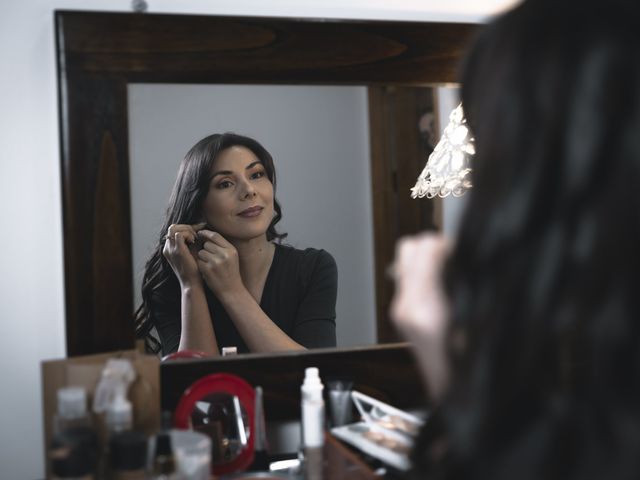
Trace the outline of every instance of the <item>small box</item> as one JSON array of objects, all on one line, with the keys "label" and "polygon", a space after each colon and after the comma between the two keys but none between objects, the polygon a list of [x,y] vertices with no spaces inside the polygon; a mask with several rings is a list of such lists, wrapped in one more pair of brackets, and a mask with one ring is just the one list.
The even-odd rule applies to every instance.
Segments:
[{"label": "small box", "polygon": [[407,471],[410,467],[409,454],[413,446],[415,437],[426,421],[423,419],[356,391],[352,391],[351,397],[362,417],[362,421],[332,428],[331,432],[334,436],[367,454],[401,471]]}]

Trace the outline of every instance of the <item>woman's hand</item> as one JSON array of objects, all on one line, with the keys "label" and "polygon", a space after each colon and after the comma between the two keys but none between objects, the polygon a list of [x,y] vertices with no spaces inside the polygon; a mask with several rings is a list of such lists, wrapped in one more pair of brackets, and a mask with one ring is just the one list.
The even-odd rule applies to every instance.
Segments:
[{"label": "woman's hand", "polygon": [[235,247],[220,234],[209,230],[200,230],[198,233],[199,238],[204,241],[203,247],[198,253],[197,266],[201,275],[208,286],[220,300],[227,294],[240,292],[244,287],[240,273],[238,253]]},{"label": "woman's hand", "polygon": [[197,253],[196,248],[197,232],[204,228],[205,223],[195,225],[177,224],[172,224],[168,229],[163,250],[163,256],[166,258],[183,287],[189,286],[201,281],[200,273],[197,264]]},{"label": "woman's hand", "polygon": [[393,274],[396,281],[396,291],[391,304],[391,316],[395,324],[406,339],[411,342],[419,362],[429,390],[434,399],[439,399],[449,385],[449,368],[446,347],[446,340],[449,317],[448,303],[441,280],[442,269],[449,250],[448,242],[441,235],[427,233],[412,237],[404,238],[399,241],[396,248],[396,256],[393,268]]}]

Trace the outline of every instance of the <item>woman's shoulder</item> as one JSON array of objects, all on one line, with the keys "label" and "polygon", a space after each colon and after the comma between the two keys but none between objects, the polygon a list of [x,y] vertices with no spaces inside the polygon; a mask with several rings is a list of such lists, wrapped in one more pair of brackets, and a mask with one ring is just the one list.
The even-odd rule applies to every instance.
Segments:
[{"label": "woman's shoulder", "polygon": [[304,291],[313,286],[317,288],[334,288],[337,283],[338,274],[336,261],[332,255],[324,249],[310,248],[299,249],[289,245],[277,245],[277,265],[275,275],[280,278],[286,278],[291,279]]},{"label": "woman's shoulder", "polygon": [[329,265],[335,265],[335,259],[327,250],[310,247],[299,249],[287,244],[276,244],[276,249],[283,262],[297,264],[302,267],[311,267]]}]

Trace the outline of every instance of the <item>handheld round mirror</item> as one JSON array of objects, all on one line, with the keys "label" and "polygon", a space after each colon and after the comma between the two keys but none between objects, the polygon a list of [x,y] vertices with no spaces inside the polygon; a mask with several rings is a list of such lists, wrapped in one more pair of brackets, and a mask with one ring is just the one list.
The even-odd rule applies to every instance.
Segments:
[{"label": "handheld round mirror", "polygon": [[246,469],[253,462],[254,452],[254,417],[255,391],[246,381],[235,375],[219,373],[203,377],[190,386],[181,397],[174,415],[174,426],[180,429],[191,429],[208,435],[212,441],[212,472],[217,475],[232,473]]},{"label": "handheld round mirror", "polygon": [[211,355],[201,351],[197,350],[180,350],[182,351],[177,351],[167,355],[162,358],[161,361],[162,362],[185,359],[198,359],[209,358]]}]

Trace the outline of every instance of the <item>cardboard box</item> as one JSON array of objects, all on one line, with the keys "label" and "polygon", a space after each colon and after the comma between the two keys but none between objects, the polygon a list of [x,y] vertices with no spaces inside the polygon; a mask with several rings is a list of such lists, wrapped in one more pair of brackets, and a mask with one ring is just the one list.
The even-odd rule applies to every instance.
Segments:
[{"label": "cardboard box", "polygon": [[[136,378],[130,386],[128,397],[133,406],[134,428],[149,435],[153,434],[160,428],[160,359],[155,356],[142,354],[135,350],[130,350],[41,362],[42,396],[44,429],[44,447],[47,478],[50,478],[49,463],[46,456],[53,432],[53,417],[57,409],[57,390],[62,387],[73,386],[84,387],[87,392],[88,402],[87,409],[91,411],[95,389],[100,379],[103,368],[109,358],[125,358],[131,361],[136,373]],[[93,414],[93,420],[98,430],[98,438],[106,438],[103,415]]]}]

